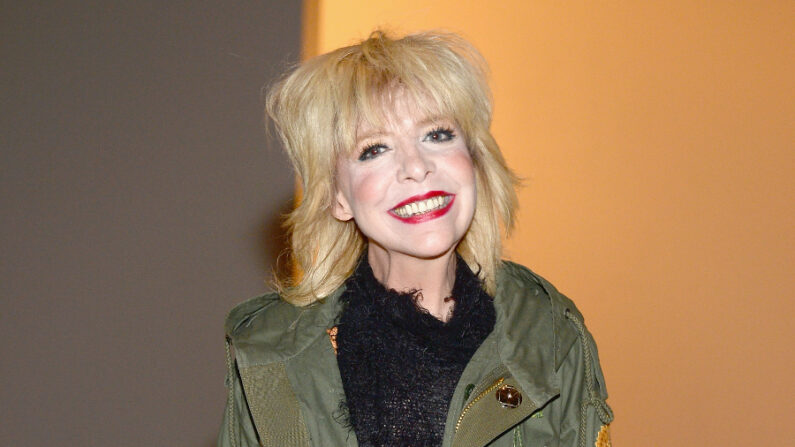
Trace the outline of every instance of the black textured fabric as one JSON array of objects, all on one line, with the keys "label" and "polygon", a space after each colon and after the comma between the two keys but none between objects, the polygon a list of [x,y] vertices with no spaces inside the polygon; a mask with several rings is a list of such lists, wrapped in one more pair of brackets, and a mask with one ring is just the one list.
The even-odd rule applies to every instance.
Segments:
[{"label": "black textured fabric", "polygon": [[495,314],[492,299],[485,292],[480,281],[461,258],[457,258],[456,278],[453,293],[455,305],[451,318],[445,324],[416,305],[416,292],[404,293],[388,290],[375,279],[365,256],[346,285],[346,290],[341,298],[345,305],[338,327],[338,362],[346,398],[347,416],[361,446],[441,446],[447,413],[454,390],[467,363],[494,326]]}]

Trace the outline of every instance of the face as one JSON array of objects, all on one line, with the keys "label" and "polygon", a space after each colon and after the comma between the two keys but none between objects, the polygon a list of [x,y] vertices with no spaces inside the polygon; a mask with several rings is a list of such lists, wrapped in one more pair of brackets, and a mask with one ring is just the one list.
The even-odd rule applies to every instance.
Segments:
[{"label": "face", "polygon": [[469,228],[474,213],[476,198],[475,174],[471,157],[460,129],[452,119],[425,116],[415,104],[399,92],[394,97],[383,128],[364,124],[358,127],[355,151],[337,162],[337,189],[332,214],[342,221],[353,219],[370,243],[392,255],[404,255],[420,259],[432,259],[452,252]]}]

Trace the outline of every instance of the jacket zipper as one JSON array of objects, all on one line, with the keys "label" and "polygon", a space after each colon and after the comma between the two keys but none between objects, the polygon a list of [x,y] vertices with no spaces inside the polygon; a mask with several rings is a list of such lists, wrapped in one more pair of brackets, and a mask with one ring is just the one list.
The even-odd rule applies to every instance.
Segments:
[{"label": "jacket zipper", "polygon": [[490,386],[482,392],[477,395],[470,403],[466,405],[459,417],[457,422],[455,426],[455,431],[456,433],[459,429],[463,419],[468,411],[482,398],[489,393],[498,387],[504,382],[505,378],[501,378],[496,381]]}]

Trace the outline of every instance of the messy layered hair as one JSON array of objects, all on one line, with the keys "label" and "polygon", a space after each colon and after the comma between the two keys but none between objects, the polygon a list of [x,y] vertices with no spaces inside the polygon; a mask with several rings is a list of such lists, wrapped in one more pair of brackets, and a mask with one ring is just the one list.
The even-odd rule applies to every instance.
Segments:
[{"label": "messy layered hair", "polygon": [[331,213],[336,188],[335,179],[336,165],[339,157],[349,156],[354,147],[358,127],[364,121],[378,126],[385,119],[388,103],[384,99],[399,89],[429,116],[452,118],[460,128],[472,158],[476,177],[477,201],[472,224],[456,249],[473,271],[477,272],[491,296],[496,292],[496,271],[501,255],[501,230],[509,231],[512,227],[517,200],[515,190],[517,179],[507,167],[497,144],[490,132],[492,101],[486,78],[486,66],[480,54],[468,43],[454,34],[420,33],[394,39],[377,30],[359,44],[342,48],[306,61],[285,76],[269,90],[266,101],[267,112],[300,179],[303,195],[299,205],[288,215],[285,223],[290,235],[290,256],[296,267],[288,274],[277,274],[276,285],[284,299],[296,305],[307,305],[327,296],[344,283],[353,270],[367,243],[353,220],[339,222]]}]

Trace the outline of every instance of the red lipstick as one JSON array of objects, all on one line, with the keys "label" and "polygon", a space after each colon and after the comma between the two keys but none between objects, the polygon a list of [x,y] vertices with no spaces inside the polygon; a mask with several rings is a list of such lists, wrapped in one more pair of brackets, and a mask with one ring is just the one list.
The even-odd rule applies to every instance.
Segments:
[{"label": "red lipstick", "polygon": [[[391,216],[405,223],[416,224],[435,219],[444,215],[450,210],[455,199],[455,195],[444,191],[430,191],[423,194],[413,196],[399,203],[388,212]],[[399,210],[405,206],[414,203],[434,198],[439,196],[443,206],[424,212],[414,214],[409,210]]]}]

